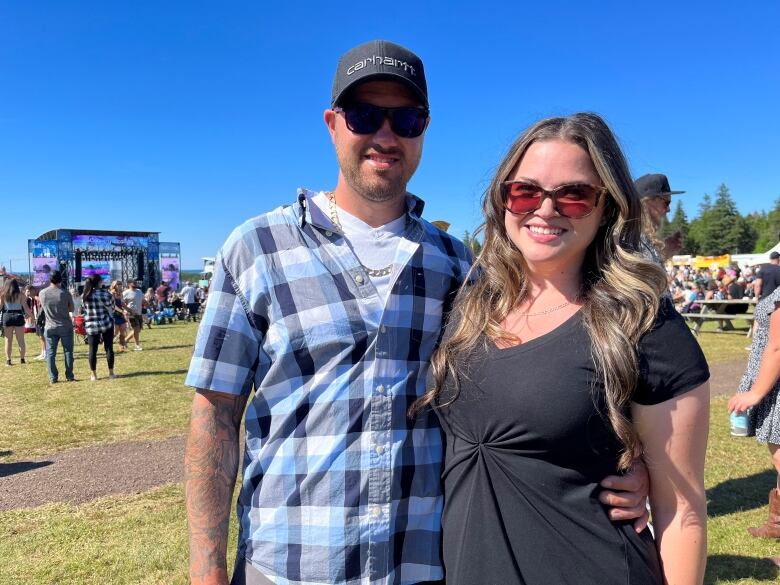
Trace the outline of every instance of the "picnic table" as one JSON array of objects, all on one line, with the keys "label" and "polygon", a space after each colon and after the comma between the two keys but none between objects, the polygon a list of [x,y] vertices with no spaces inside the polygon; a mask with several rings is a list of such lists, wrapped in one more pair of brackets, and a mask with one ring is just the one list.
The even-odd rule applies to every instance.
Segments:
[{"label": "picnic table", "polygon": [[727,321],[742,320],[747,321],[750,325],[747,334],[749,338],[752,334],[752,324],[754,320],[754,316],[753,312],[746,312],[734,314],[726,314],[725,311],[729,305],[747,305],[750,310],[754,309],[757,299],[716,300],[712,299],[710,300],[699,300],[694,302],[701,307],[699,312],[690,312],[682,313],[682,316],[687,320],[695,323],[693,330],[694,334],[698,335],[704,322],[708,320]]}]

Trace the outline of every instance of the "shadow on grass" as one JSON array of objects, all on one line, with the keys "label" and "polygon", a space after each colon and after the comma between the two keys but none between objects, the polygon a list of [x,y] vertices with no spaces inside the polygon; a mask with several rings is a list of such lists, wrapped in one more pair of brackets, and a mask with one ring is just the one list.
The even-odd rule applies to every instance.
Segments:
[{"label": "shadow on grass", "polygon": [[[149,354],[159,350],[166,350],[186,348],[194,349],[194,344],[184,344],[182,345],[175,345],[155,347],[151,347],[151,349],[146,349],[142,352],[137,352],[141,354]],[[85,361],[89,358],[87,354],[77,354],[74,355],[74,361]],[[134,349],[130,349],[124,352],[120,352],[115,347],[115,356],[134,353]],[[105,359],[105,354],[103,351],[99,351],[96,355],[98,360]]]},{"label": "shadow on grass", "polygon": [[775,485],[777,474],[775,470],[768,470],[746,477],[727,480],[708,490],[707,489],[708,511],[708,516],[714,517],[767,506],[769,490]]},{"label": "shadow on grass", "polygon": [[3,450],[1,451],[0,452],[0,457],[7,457],[13,454],[13,451],[9,450]]},{"label": "shadow on grass", "polygon": [[153,346],[150,351],[165,350],[171,349],[192,348],[194,349],[194,343],[190,344],[175,345],[163,346]]},{"label": "shadow on grass", "polygon": [[777,566],[771,561],[766,559],[733,555],[713,555],[708,557],[707,567],[704,584],[711,585],[725,581],[737,581],[743,579],[751,579],[769,583],[776,583],[780,572]]},{"label": "shadow on grass", "polygon": [[4,464],[0,464],[0,477],[5,477],[28,471],[53,464],[53,461],[43,461],[35,462],[23,461],[21,462],[16,462]]},{"label": "shadow on grass", "polygon": [[138,371],[127,373],[120,373],[116,375],[116,379],[125,378],[129,378],[143,376],[147,376],[179,374],[185,374],[189,371],[186,369],[179,369],[177,370],[146,371]]}]

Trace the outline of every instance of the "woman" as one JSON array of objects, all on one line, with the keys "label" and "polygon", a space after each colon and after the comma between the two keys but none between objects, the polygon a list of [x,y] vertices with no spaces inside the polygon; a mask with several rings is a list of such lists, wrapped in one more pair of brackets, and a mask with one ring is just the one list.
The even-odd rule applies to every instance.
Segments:
[{"label": "woman", "polygon": [[119,342],[119,351],[123,352],[127,351],[127,341],[126,337],[127,331],[127,311],[124,305],[122,286],[121,281],[115,280],[110,284],[110,289],[115,305],[113,313],[114,329],[114,337],[118,336]]},{"label": "woman", "polygon": [[[667,281],[662,269],[640,254],[640,204],[623,155],[607,125],[595,114],[577,114],[572,117],[543,120],[522,133],[502,163],[483,200],[485,243],[473,270],[474,281],[459,292],[443,342],[432,359],[428,392],[417,406],[432,405],[445,431],[443,551],[447,585],[486,583],[545,585],[552,583],[649,584],[701,584],[706,554],[706,511],[703,476],[708,418],[708,370],[700,349],[669,300],[660,298]],[[612,523],[598,498],[600,477],[627,469],[643,453],[647,462],[656,542],[648,529],[637,535],[629,523]]]},{"label": "woman", "polygon": [[31,311],[31,316],[26,325],[25,332],[35,333],[38,338],[41,347],[40,352],[34,359],[36,361],[42,361],[46,360],[45,328],[45,317],[38,297],[39,289],[29,284],[25,286],[26,302]]},{"label": "woman", "polygon": [[98,346],[102,341],[106,354],[109,373],[109,378],[115,378],[114,369],[114,355],[113,344],[114,326],[113,315],[115,308],[115,302],[111,293],[101,287],[102,277],[98,274],[94,274],[86,280],[82,298],[82,308],[85,319],[84,323],[87,334],[87,341],[89,345],[88,361],[91,372],[91,381],[97,380],[97,352]]},{"label": "woman", "polygon": [[776,485],[769,493],[769,518],[764,526],[747,529],[750,534],[757,537],[780,538],[780,405],[777,400],[780,395],[780,309],[780,287],[770,295],[758,303],[755,308],[755,318],[756,328],[746,371],[740,383],[738,391],[728,402],[728,412],[742,412],[750,409],[751,426],[755,428],[755,436],[758,441],[767,445],[774,466],[778,473]]},{"label": "woman", "polygon": [[14,336],[16,337],[19,348],[20,363],[25,365],[26,346],[24,336],[25,321],[34,318],[16,278],[8,279],[0,292],[0,312],[2,312],[2,324],[4,331],[5,342],[4,346],[6,362],[6,366],[12,366],[12,349]]}]

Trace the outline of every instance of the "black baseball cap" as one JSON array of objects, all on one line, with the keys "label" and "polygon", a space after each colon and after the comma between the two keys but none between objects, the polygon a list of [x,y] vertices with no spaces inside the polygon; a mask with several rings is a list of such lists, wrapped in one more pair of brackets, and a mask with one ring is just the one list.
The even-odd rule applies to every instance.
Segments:
[{"label": "black baseball cap", "polygon": [[779,253],[776,251],[772,251],[769,256],[770,260],[779,259],[780,259],[780,253]]},{"label": "black baseball cap", "polygon": [[373,80],[389,80],[404,84],[418,97],[423,105],[428,108],[428,93],[422,60],[407,48],[385,40],[373,40],[351,49],[342,55],[339,61],[333,83],[331,106],[338,105],[350,89],[354,88],[357,84]]},{"label": "black baseball cap", "polygon": [[685,191],[671,191],[667,177],[663,174],[658,173],[656,174],[646,174],[636,180],[635,183],[636,188],[641,198],[644,198],[685,193]]}]

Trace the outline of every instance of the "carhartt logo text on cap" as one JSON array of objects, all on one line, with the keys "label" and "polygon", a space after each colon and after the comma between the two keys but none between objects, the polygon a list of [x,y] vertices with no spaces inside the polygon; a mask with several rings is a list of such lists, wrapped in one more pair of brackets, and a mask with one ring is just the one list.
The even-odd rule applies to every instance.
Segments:
[{"label": "carhartt logo text on cap", "polygon": [[366,67],[370,64],[375,65],[386,65],[402,69],[409,72],[413,76],[417,75],[414,67],[403,61],[391,57],[376,55],[358,61],[347,69],[347,74],[348,76]]}]

